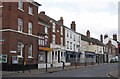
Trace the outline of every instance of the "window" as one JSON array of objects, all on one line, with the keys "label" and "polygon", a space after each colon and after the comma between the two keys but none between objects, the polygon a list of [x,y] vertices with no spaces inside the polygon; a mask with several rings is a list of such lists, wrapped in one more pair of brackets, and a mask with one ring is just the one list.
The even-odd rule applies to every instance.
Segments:
[{"label": "window", "polygon": [[55,23],[53,23],[53,32],[55,32]]},{"label": "window", "polygon": [[61,25],[61,35],[63,35],[63,27]]},{"label": "window", "polygon": [[61,45],[63,45],[63,38],[61,36]]},{"label": "window", "polygon": [[72,33],[70,31],[70,38],[72,38]]},{"label": "window", "polygon": [[55,35],[53,35],[53,44],[55,44]]},{"label": "window", "polygon": [[69,30],[67,30],[67,37],[69,37]]},{"label": "window", "polygon": [[23,30],[23,20],[20,18],[18,18],[18,31],[22,32]]},{"label": "window", "polygon": [[45,32],[47,35],[48,31],[48,28],[46,26],[45,28]]},{"label": "window", "polygon": [[48,39],[46,37],[45,41],[45,45],[48,45]]},{"label": "window", "polygon": [[23,10],[23,2],[19,1],[18,4],[18,9]]},{"label": "window", "polygon": [[72,42],[70,42],[70,48],[72,51]]},{"label": "window", "polygon": [[33,16],[33,8],[31,4],[29,7],[29,14],[32,14]]},{"label": "window", "polygon": [[75,43],[74,45],[74,52],[75,50]]},{"label": "window", "polygon": [[74,42],[75,40],[75,34],[74,36]]},{"label": "window", "polygon": [[28,34],[32,34],[32,22],[29,22],[28,27]]},{"label": "window", "polygon": [[69,49],[69,41],[67,41],[67,49]]},{"label": "window", "polygon": [[22,43],[20,42],[18,42],[18,48],[17,52],[18,56],[22,57]]},{"label": "window", "polygon": [[32,43],[29,48],[28,46],[28,57],[32,57]]},{"label": "window", "polygon": [[44,46],[45,45],[45,41],[44,36],[40,36],[40,40],[39,38],[38,43],[40,46]]}]

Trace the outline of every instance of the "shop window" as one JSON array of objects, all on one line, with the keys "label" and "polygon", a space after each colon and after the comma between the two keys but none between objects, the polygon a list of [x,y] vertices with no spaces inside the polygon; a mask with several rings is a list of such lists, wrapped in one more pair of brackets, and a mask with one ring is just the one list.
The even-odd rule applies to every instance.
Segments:
[{"label": "shop window", "polygon": [[23,46],[22,48],[23,44],[20,42],[18,42],[18,46],[17,53],[19,57],[22,57],[22,50]]},{"label": "shop window", "polygon": [[28,48],[28,57],[32,57],[32,43]]}]

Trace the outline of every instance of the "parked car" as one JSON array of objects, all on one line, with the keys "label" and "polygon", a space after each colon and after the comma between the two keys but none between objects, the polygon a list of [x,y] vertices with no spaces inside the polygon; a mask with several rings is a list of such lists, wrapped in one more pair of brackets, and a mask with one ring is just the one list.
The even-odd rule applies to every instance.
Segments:
[{"label": "parked car", "polygon": [[111,59],[110,62],[110,63],[114,63],[115,61],[115,59]]}]

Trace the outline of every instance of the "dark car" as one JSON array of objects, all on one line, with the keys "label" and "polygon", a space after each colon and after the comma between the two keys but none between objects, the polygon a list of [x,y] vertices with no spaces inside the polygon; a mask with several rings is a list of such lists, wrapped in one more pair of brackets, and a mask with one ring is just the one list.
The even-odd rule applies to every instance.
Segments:
[{"label": "dark car", "polygon": [[116,60],[112,59],[111,58],[110,63],[114,63],[115,61]]}]

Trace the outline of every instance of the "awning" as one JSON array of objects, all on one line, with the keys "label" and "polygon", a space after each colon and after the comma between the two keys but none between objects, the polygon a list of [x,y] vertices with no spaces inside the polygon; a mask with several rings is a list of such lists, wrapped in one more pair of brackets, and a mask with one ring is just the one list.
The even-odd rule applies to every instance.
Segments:
[{"label": "awning", "polygon": [[95,55],[95,52],[91,52],[87,51],[86,50],[85,55]]},{"label": "awning", "polygon": [[45,47],[39,47],[39,50],[49,51],[53,51],[53,49]]}]

